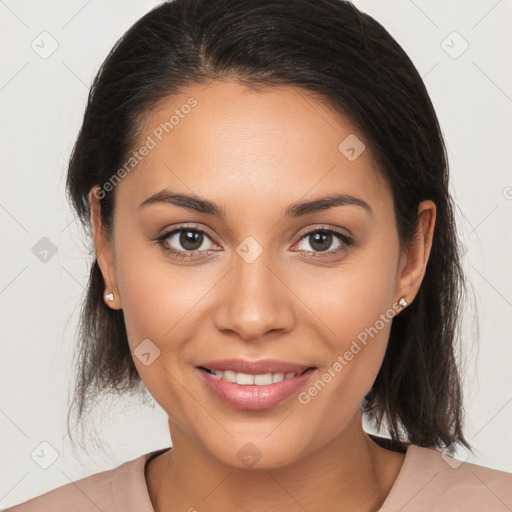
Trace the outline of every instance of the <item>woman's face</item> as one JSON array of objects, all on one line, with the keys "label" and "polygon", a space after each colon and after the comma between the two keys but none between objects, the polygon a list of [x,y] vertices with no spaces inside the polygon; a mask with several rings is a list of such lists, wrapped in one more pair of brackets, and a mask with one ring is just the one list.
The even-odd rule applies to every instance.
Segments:
[{"label": "woman's face", "polygon": [[[97,229],[95,235],[98,258],[108,288],[117,295],[112,307],[123,309],[133,360],[148,391],[168,414],[174,443],[173,428],[222,462],[241,467],[247,464],[245,456],[253,454],[262,467],[280,466],[313,452],[357,423],[362,400],[375,379],[384,356],[396,300],[405,295],[410,302],[419,286],[425,261],[400,252],[391,191],[372,165],[362,137],[322,103],[296,88],[285,87],[256,92],[234,82],[217,82],[189,88],[183,95],[171,97],[147,118],[136,149],[137,166],[129,170],[115,187],[116,202],[112,240],[99,242]],[[303,375],[271,384],[259,376],[260,387],[227,382],[234,374],[223,374],[222,381],[197,367],[222,359],[275,360],[312,369]],[[196,202],[182,200],[181,206],[165,200],[165,193],[196,197]],[[341,196],[337,201],[313,203],[328,196]],[[265,374],[265,368],[240,373]],[[234,375],[241,383],[247,377]]]}]

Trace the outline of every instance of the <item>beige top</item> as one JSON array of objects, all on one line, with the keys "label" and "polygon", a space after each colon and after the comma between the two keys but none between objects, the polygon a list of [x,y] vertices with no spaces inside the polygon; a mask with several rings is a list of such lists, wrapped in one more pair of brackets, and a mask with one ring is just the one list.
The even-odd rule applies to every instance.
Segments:
[{"label": "beige top", "polygon": [[[409,445],[401,470],[386,500],[378,512],[437,512],[441,511],[508,512],[512,511],[512,473],[504,472],[468,463],[463,463],[432,449]],[[150,499],[145,479],[145,466],[148,461],[170,448],[166,448],[142,455],[113,469],[97,473],[60,487],[5,510],[4,512],[99,512],[154,512]]]}]

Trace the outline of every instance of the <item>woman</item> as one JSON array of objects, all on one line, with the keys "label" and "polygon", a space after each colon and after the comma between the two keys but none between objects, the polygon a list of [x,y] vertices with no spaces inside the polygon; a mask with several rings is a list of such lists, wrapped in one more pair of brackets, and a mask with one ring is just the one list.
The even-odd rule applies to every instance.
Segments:
[{"label": "woman", "polygon": [[[95,256],[82,315],[76,409],[80,419],[93,397],[105,390],[131,390],[143,385],[168,414],[172,448],[150,452],[110,470],[92,475],[9,509],[16,512],[40,510],[171,512],[181,510],[320,511],[505,510],[512,507],[512,475],[452,459],[455,447],[471,448],[464,436],[461,387],[455,357],[460,307],[464,289],[443,138],[427,90],[408,56],[379,23],[342,0],[173,0],[154,9],[137,22],[115,45],[93,83],[82,127],[70,161],[67,185],[72,204],[86,226],[91,225]],[[367,434],[362,425],[362,413],[389,432],[389,439]]]}]

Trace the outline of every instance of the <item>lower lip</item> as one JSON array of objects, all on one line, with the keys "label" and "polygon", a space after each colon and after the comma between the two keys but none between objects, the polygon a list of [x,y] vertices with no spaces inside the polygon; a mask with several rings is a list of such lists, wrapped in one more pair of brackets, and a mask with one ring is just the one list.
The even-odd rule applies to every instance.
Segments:
[{"label": "lower lip", "polygon": [[309,369],[304,373],[289,379],[285,379],[280,382],[267,385],[240,385],[215,376],[204,370],[197,368],[210,391],[214,393],[222,402],[234,408],[255,411],[267,409],[277,405],[299,390],[317,369]]}]

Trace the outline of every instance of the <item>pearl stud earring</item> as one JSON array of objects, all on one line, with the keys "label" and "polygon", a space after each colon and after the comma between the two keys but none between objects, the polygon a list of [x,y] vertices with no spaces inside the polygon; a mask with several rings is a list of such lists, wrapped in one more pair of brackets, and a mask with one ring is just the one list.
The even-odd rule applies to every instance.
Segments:
[{"label": "pearl stud earring", "polygon": [[406,308],[408,306],[408,302],[406,301],[405,296],[401,298],[398,303],[402,308]]},{"label": "pearl stud earring", "polygon": [[114,294],[112,293],[108,294],[107,293],[104,297],[106,301],[107,300],[111,302],[115,301],[114,300]]}]

